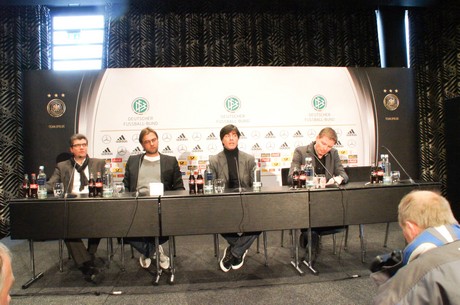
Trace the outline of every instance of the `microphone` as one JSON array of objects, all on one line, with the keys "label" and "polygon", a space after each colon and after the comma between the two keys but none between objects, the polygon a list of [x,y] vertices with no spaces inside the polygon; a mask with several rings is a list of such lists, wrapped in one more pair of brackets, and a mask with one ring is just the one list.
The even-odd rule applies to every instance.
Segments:
[{"label": "microphone", "polygon": [[241,186],[240,176],[239,167],[238,160],[235,156],[234,158],[236,165],[237,172],[238,184],[238,192],[242,193],[243,189]]},{"label": "microphone", "polygon": [[140,170],[143,158],[145,154],[142,154],[139,159],[138,166],[137,178],[136,185],[136,189],[135,198],[137,199],[139,196],[139,184],[138,182]]},{"label": "microphone", "polygon": [[72,195],[69,197],[69,188],[71,184],[73,179],[74,173],[76,166],[76,162],[74,157],[74,163],[70,177],[68,184],[66,187],[64,195],[65,200],[67,198],[71,198],[73,197]]},{"label": "microphone", "polygon": [[[308,148],[307,150],[307,154],[313,155],[313,156],[317,162],[318,163],[324,168],[326,172],[330,175],[334,182],[334,186],[337,187],[339,187],[339,183],[335,180],[334,175],[328,170],[326,166],[324,166],[322,162],[319,159],[314,152],[311,152]],[[324,155],[326,156],[330,153],[328,153]]]},{"label": "microphone", "polygon": [[382,145],[381,147],[385,149],[389,153],[406,175],[407,176],[410,183],[413,184],[415,183],[413,179],[411,177],[407,172],[403,166],[402,166],[398,160],[386,146]]}]

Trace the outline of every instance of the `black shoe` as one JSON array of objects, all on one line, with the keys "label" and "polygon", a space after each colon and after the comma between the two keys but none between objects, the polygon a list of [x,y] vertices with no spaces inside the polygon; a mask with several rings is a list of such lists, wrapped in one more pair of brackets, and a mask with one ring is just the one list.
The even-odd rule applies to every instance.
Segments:
[{"label": "black shoe", "polygon": [[100,269],[96,267],[90,262],[85,262],[82,267],[79,268],[83,274],[85,280],[92,283],[97,284],[101,283],[103,279],[103,273],[101,273]]},{"label": "black shoe", "polygon": [[234,258],[231,264],[232,269],[236,270],[240,268],[241,268],[244,263],[245,256],[247,255],[248,251],[247,249],[242,256],[243,257],[237,258],[239,257],[234,257]]},{"label": "black shoe", "polygon": [[101,283],[103,280],[104,276],[102,272],[97,268],[91,268],[91,271],[84,276],[84,279],[87,281],[97,285]]},{"label": "black shoe", "polygon": [[220,262],[220,267],[222,271],[227,272],[231,269],[232,269],[232,265],[234,258],[235,258],[231,252],[231,251],[230,247],[228,247],[224,250],[224,254],[223,257]]}]

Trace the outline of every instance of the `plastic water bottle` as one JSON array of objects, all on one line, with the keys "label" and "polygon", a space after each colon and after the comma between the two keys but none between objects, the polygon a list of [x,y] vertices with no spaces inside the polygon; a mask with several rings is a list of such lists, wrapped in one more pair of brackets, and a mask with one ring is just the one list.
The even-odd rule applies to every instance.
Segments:
[{"label": "plastic water bottle", "polygon": [[207,193],[212,193],[213,191],[213,173],[211,169],[210,168],[209,161],[208,161],[206,166],[204,178],[205,179],[204,186],[204,192]]},{"label": "plastic water bottle", "polygon": [[311,157],[306,157],[305,160],[305,170],[304,168],[306,179],[306,186],[307,188],[312,187],[314,187],[315,183],[314,182],[314,169]]},{"label": "plastic water bottle", "polygon": [[255,192],[259,192],[261,189],[262,185],[261,178],[261,174],[260,161],[259,159],[255,159],[255,162],[253,170],[253,181],[252,185],[254,193]]},{"label": "plastic water bottle", "polygon": [[392,184],[391,171],[391,165],[389,161],[389,157],[387,154],[383,154],[382,157],[382,166],[384,171],[383,182],[385,184]]},{"label": "plastic water bottle", "polygon": [[103,197],[112,197],[113,193],[113,179],[110,167],[111,167],[110,163],[106,163],[105,166],[103,178]]},{"label": "plastic water bottle", "polygon": [[45,199],[47,198],[47,194],[46,183],[47,177],[44,171],[44,166],[40,166],[39,168],[39,172],[37,177],[38,191],[37,193],[38,199]]}]

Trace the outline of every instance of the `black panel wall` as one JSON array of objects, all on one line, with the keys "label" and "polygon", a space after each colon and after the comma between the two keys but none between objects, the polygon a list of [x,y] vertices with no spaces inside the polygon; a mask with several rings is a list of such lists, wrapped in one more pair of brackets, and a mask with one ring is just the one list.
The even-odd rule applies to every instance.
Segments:
[{"label": "black panel wall", "polygon": [[447,196],[451,204],[456,217],[458,220],[460,217],[460,182],[459,178],[460,160],[460,138],[459,134],[460,128],[460,96],[445,101],[445,116],[446,120],[445,125],[446,154],[447,158],[446,162],[447,170]]}]

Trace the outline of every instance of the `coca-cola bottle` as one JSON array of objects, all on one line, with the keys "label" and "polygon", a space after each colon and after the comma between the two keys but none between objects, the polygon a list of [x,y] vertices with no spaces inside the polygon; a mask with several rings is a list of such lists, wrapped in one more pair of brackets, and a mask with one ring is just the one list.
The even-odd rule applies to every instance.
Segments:
[{"label": "coca-cola bottle", "polygon": [[379,183],[378,178],[377,169],[374,162],[373,164],[372,162],[371,168],[370,179],[370,183],[373,184]]},{"label": "coca-cola bottle", "polygon": [[299,188],[306,188],[306,177],[307,179],[305,171],[304,166],[302,166],[299,172]]},{"label": "coca-cola bottle", "polygon": [[97,175],[95,183],[95,191],[96,189],[95,197],[103,197],[103,181],[101,176],[101,172],[97,172]]},{"label": "coca-cola bottle", "polygon": [[198,171],[198,174],[196,180],[196,186],[197,194],[203,194],[204,192],[203,188],[204,186],[204,179],[201,173],[201,171]]},{"label": "coca-cola bottle", "polygon": [[196,194],[196,180],[194,175],[194,171],[191,169],[190,168],[189,185],[189,194]]},{"label": "coca-cola bottle", "polygon": [[297,188],[299,187],[299,172],[297,168],[298,167],[294,167],[294,169],[292,175],[292,188],[296,189]]},{"label": "coca-cola bottle", "polygon": [[383,166],[382,168],[382,164],[380,161],[376,170],[377,173],[377,177],[378,183],[383,183],[384,171]]},{"label": "coca-cola bottle", "polygon": [[30,196],[30,184],[28,174],[24,174],[24,178],[22,184],[22,197],[27,198]]},{"label": "coca-cola bottle", "polygon": [[93,173],[91,173],[90,176],[90,178],[88,182],[89,197],[96,197],[96,187]]},{"label": "coca-cola bottle", "polygon": [[34,173],[31,174],[30,187],[30,198],[38,198],[38,184],[36,178],[36,174]]}]

